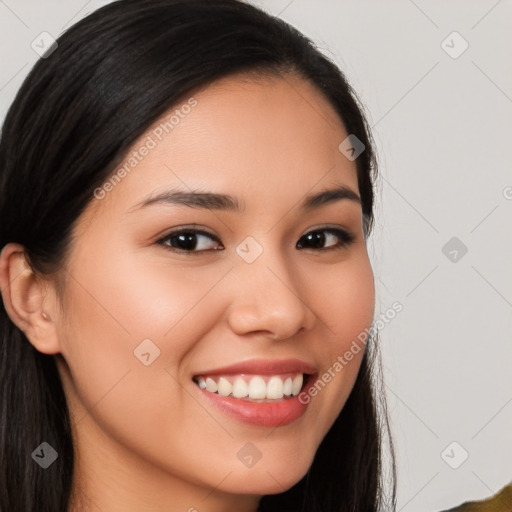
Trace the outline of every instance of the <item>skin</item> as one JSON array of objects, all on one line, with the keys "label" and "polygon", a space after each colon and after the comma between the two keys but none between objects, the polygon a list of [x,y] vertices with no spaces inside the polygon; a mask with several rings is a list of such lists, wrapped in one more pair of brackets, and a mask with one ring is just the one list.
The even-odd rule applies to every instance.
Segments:
[{"label": "skin", "polygon": [[[313,84],[293,76],[256,81],[230,76],[193,95],[198,104],[103,200],[93,199],[76,224],[69,260],[56,276],[41,278],[32,273],[18,244],[8,244],[1,253],[0,272],[3,299],[9,315],[39,351],[55,355],[72,417],[76,456],[73,510],[254,512],[262,495],[282,492],[300,480],[307,470],[320,443],[341,410],[353,386],[363,354],[359,352],[311,401],[304,415],[291,424],[275,428],[250,426],[224,414],[202,398],[191,377],[203,370],[257,358],[280,359],[297,358],[314,364],[321,375],[347,350],[358,334],[371,326],[374,310],[374,282],[363,233],[361,204],[346,198],[305,212],[299,206],[306,195],[343,185],[359,194],[355,166],[337,148],[348,134],[337,115]],[[135,209],[148,195],[174,187],[229,194],[245,205],[243,213],[161,204]],[[155,242],[174,229],[193,224],[219,237],[223,250],[183,254]],[[340,240],[331,236],[324,245],[331,249],[296,249],[296,242],[309,232],[327,226],[345,229],[355,236],[353,243],[333,250]],[[248,235],[258,241],[264,252],[250,265],[236,253],[236,248]],[[146,367],[134,355],[133,350],[147,337],[160,349],[160,356]],[[238,450],[250,441],[263,457],[249,469],[237,457]],[[65,283],[62,297],[57,293],[56,278]],[[215,240],[200,238],[209,247],[220,247]]]}]

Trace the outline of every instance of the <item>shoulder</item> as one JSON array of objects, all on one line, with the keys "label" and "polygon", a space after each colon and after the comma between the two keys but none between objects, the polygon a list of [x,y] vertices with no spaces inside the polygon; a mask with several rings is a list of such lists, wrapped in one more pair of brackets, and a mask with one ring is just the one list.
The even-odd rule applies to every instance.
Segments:
[{"label": "shoulder", "polygon": [[467,502],[457,507],[442,511],[444,512],[504,512],[512,509],[512,483],[510,483],[497,493],[487,499],[477,501]]}]

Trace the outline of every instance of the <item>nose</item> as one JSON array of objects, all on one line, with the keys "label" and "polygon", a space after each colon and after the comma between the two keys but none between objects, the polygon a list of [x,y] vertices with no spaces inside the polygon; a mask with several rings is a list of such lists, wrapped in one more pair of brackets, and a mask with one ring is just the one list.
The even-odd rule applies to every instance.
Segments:
[{"label": "nose", "polygon": [[235,274],[236,286],[233,300],[228,311],[228,323],[233,331],[240,336],[257,333],[268,337],[274,340],[282,340],[290,338],[302,331],[312,330],[317,318],[307,301],[306,293],[308,282],[301,281],[301,277],[284,258],[276,253],[272,254],[267,250],[254,262],[249,264],[243,261],[238,261]]}]

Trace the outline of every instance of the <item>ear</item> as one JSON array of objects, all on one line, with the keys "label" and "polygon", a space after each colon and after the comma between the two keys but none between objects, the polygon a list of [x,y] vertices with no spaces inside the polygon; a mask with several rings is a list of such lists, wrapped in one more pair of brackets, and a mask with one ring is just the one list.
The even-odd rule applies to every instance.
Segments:
[{"label": "ear", "polygon": [[8,243],[0,253],[0,286],[2,297],[7,314],[19,329],[23,331],[30,342],[38,351],[48,354],[60,353],[60,348],[56,327],[57,312],[55,297],[55,291],[51,285],[33,272],[26,260],[24,246],[14,243]]}]

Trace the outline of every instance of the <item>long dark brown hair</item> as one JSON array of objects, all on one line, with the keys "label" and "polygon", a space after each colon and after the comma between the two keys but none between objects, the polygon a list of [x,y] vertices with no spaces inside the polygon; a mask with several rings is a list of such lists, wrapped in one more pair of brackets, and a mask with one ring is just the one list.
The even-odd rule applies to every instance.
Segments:
[{"label": "long dark brown hair", "polygon": [[[25,80],[9,110],[3,126],[0,145],[0,248],[12,241],[23,245],[31,268],[39,275],[50,275],[63,266],[69,253],[71,233],[82,211],[93,198],[93,193],[109,176],[137,138],[167,110],[192,91],[203,88],[220,78],[244,71],[256,76],[284,76],[291,73],[310,81],[321,91],[340,117],[348,133],[356,135],[367,149],[355,160],[367,236],[372,228],[375,182],[377,167],[371,136],[361,105],[340,69],[305,36],[285,22],[239,0],[120,0],[101,8],[71,27],[57,41],[57,49],[37,62]],[[64,512],[69,506],[73,477],[74,455],[69,413],[53,355],[39,353],[10,319],[2,303],[0,310],[0,506],[2,512]],[[369,512],[395,509],[395,471],[391,446],[390,471],[383,471],[383,441],[390,441],[379,371],[380,365],[375,339],[371,338],[350,398],[318,449],[311,468],[300,482],[282,494],[263,496],[260,506],[268,512]],[[46,471],[33,461],[30,454],[45,439],[59,454],[58,458]]]}]

